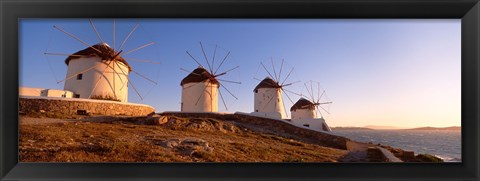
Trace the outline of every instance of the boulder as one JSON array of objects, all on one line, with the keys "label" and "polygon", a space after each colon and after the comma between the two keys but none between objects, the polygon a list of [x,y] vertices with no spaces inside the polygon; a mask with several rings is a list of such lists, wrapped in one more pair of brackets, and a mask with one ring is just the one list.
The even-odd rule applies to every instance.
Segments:
[{"label": "boulder", "polygon": [[409,160],[413,160],[415,159],[415,155],[413,151],[404,151],[403,154],[403,160],[407,161]]},{"label": "boulder", "polygon": [[213,148],[209,146],[208,142],[202,139],[196,138],[183,138],[181,139],[169,139],[165,141],[158,142],[157,146],[158,145],[159,145],[163,147],[173,149],[180,153],[180,154],[192,156],[192,154],[196,153],[197,152],[212,152]]},{"label": "boulder", "polygon": [[154,115],[148,116],[146,119],[146,123],[150,125],[160,125],[164,124],[168,122],[168,118],[167,116],[163,116],[155,114]]},{"label": "boulder", "polygon": [[421,162],[445,162],[442,159],[437,157],[433,155],[427,154],[420,154],[415,157]]}]

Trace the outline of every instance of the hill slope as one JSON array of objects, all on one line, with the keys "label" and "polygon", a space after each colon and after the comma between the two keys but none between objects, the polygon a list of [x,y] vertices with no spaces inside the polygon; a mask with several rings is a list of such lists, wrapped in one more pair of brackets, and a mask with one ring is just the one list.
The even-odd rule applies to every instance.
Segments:
[{"label": "hill slope", "polygon": [[241,114],[195,113],[188,113],[168,112],[145,117],[115,117],[97,116],[73,117],[68,115],[68,119],[58,119],[47,118],[43,115],[25,115],[20,117],[20,127],[19,154],[21,162],[382,162],[387,161],[378,151],[378,147],[383,147],[404,161],[412,161],[431,162],[431,159],[417,158],[413,152],[406,152],[400,149],[381,145],[375,145],[353,141],[344,137],[297,127],[282,121]]},{"label": "hill slope", "polygon": [[70,120],[22,117],[20,121],[20,162],[27,162],[335,162],[345,155],[348,151],[340,149],[324,147],[316,144],[310,144],[270,134],[257,132],[234,124],[235,123],[203,118],[189,119],[177,117],[171,117],[166,124],[158,125],[145,125],[145,118],[117,118],[113,117],[91,118],[76,120]]}]

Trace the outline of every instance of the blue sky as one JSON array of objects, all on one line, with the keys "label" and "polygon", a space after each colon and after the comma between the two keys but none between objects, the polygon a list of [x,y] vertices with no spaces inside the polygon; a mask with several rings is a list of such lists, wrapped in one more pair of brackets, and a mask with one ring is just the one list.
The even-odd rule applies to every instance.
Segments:
[{"label": "blue sky", "polygon": [[[213,47],[219,45],[216,56],[221,58],[230,50],[230,54],[220,70],[241,66],[225,75],[224,79],[240,81],[241,85],[224,83],[239,99],[235,100],[223,90],[229,112],[251,112],[253,108],[253,88],[260,82],[252,78],[263,79],[267,74],[260,66],[261,61],[271,68],[270,59],[273,58],[278,71],[281,59],[285,60],[283,75],[294,66],[294,71],[287,82],[302,81],[287,88],[298,93],[306,94],[303,83],[311,80],[320,82],[332,103],[327,121],[332,126],[350,126],[383,125],[403,127],[428,126],[460,126],[460,89],[461,73],[460,20],[300,20],[254,20],[230,19],[226,20],[202,19],[115,19],[115,44],[113,40],[113,19],[92,19],[99,33],[109,45],[118,47],[137,22],[141,24],[127,41],[122,49],[126,51],[150,42],[155,44],[125,56],[126,60],[133,59],[159,61],[160,65],[130,61],[133,69],[158,82],[156,86],[131,73],[130,78],[145,99],[141,100],[133,90],[129,89],[129,101],[151,105],[159,112],[166,111],[178,111],[180,107],[181,91],[180,82],[188,73],[179,69],[183,68],[192,70],[198,66],[184,51],[189,51],[206,66],[199,44],[200,40],[204,44],[209,57],[213,56]],[[53,28],[53,24],[91,44],[100,42],[87,19],[21,19],[20,24],[20,86],[63,89],[63,83],[57,84],[59,80],[64,79],[67,68],[64,62],[65,56],[45,56],[44,52],[71,54],[87,47],[74,39]],[[288,108],[292,105],[285,97],[284,99]],[[300,97],[290,94],[294,102]],[[226,111],[220,101],[220,111]]]}]

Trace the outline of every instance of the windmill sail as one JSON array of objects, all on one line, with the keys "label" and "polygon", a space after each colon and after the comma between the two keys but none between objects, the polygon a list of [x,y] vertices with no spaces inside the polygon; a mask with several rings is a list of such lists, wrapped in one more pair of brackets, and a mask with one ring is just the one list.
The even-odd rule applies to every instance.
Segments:
[{"label": "windmill sail", "polygon": [[[269,64],[265,64],[261,61],[260,65],[267,74],[268,76],[262,80],[255,78],[254,79],[261,81],[254,89],[254,112],[251,114],[278,119],[284,119],[288,117],[287,110],[285,106],[285,102],[283,99],[283,94],[293,104],[290,94],[299,95],[293,91],[285,89],[287,87],[298,82],[285,83],[290,76],[293,71],[293,68],[291,68],[287,75],[282,76],[282,72],[284,67],[284,61],[282,58],[282,62],[278,68],[275,64],[272,58]],[[270,70],[269,70],[266,65],[272,65]]]},{"label": "windmill sail", "polygon": [[[100,41],[100,43],[92,45],[73,34],[57,26],[52,26],[56,29],[88,47],[72,54],[64,53],[59,53],[45,52],[44,55],[66,56],[65,63],[68,66],[66,78],[56,82],[58,83],[65,82],[64,89],[75,93],[73,97],[80,98],[101,99],[128,102],[128,89],[129,85],[134,89],[136,94],[143,100],[143,97],[134,85],[131,78],[129,80],[129,73],[132,72],[140,78],[156,85],[156,82],[139,71],[133,69],[132,65],[123,57],[131,52],[139,50],[154,44],[154,41],[134,49],[124,52],[122,49],[130,37],[138,27],[138,22],[122,42],[120,48],[116,50],[108,45],[102,37],[96,27],[93,21],[89,18],[89,22],[93,30]],[[115,19],[113,22],[113,43],[115,46]],[[143,62],[156,63],[155,61],[145,61]]]},{"label": "windmill sail", "polygon": [[[230,52],[226,53],[219,65],[215,65],[215,59],[219,46],[215,45],[212,58],[209,59],[206,46],[200,42],[200,50],[201,58],[197,58],[194,54],[189,51],[186,51],[187,55],[199,66],[191,72],[182,80],[180,84],[182,88],[182,93],[181,112],[218,112],[218,100],[219,94],[226,111],[228,109],[225,98],[222,94],[221,89],[225,90],[232,98],[239,99],[222,83],[235,84],[241,84],[241,82],[229,80],[223,78],[219,78],[238,68],[238,66],[223,71],[219,71],[226,61],[230,54]],[[200,63],[203,58],[208,70]],[[179,68],[184,71],[187,69]]]},{"label": "windmill sail", "polygon": [[292,123],[300,126],[307,127],[317,130],[327,131],[331,131],[326,122],[324,118],[324,114],[322,112],[329,114],[329,112],[325,106],[329,105],[333,102],[326,100],[326,94],[324,90],[322,91],[318,82],[315,86],[313,81],[308,81],[310,82],[304,84],[308,95],[301,97],[290,109],[292,117]]}]

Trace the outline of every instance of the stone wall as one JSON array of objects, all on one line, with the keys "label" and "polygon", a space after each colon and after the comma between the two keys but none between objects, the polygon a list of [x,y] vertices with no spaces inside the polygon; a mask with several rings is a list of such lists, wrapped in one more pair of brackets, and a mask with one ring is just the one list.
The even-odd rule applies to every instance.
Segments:
[{"label": "stone wall", "polygon": [[123,103],[114,101],[96,100],[81,99],[69,98],[60,98],[54,99],[50,98],[20,97],[19,100],[19,111],[27,114],[33,112],[56,112],[61,113],[65,115],[76,115],[84,111],[88,114],[93,115],[114,115],[137,116],[145,116],[156,111],[154,108],[150,106],[141,104],[137,104]]}]

